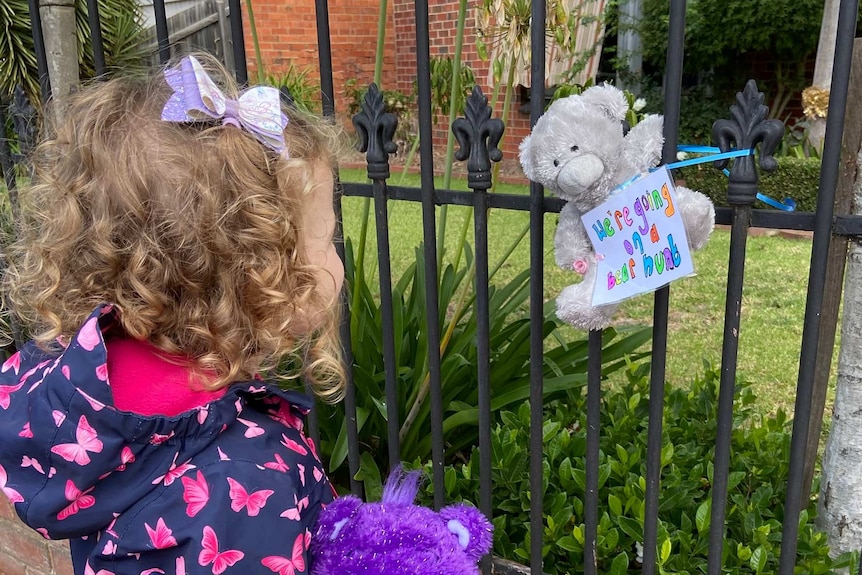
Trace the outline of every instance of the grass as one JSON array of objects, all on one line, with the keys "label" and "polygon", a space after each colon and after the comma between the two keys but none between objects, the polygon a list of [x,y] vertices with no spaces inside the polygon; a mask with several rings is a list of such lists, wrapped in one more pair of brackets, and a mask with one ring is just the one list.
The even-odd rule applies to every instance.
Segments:
[{"label": "grass", "polygon": [[[738,360],[738,376],[753,382],[761,412],[768,413],[780,408],[793,413],[806,294],[811,241],[773,236],[749,237],[748,242]],[[694,254],[696,276],[683,279],[671,285],[666,379],[673,384],[684,385],[703,370],[703,360],[720,365],[729,245],[729,232],[716,229],[705,248]],[[390,202],[390,237],[392,272],[395,279],[414,259],[414,249],[422,240],[421,205],[411,202]],[[493,267],[528,224],[529,213],[493,209],[489,215],[489,259]],[[557,220],[556,213],[545,216],[544,285],[545,299],[552,299],[578,276],[557,268],[553,255],[553,237]],[[645,295],[623,302],[613,325],[652,325],[653,296]],[[452,257],[463,223],[469,221],[468,240],[472,245],[472,208],[450,206],[446,237],[446,257]],[[495,281],[505,281],[529,266],[529,240],[525,237],[501,268]],[[344,197],[343,202],[345,234],[357,241],[361,224],[363,198]],[[364,170],[342,170],[342,181],[365,182]],[[368,260],[375,260],[376,244],[373,221],[369,229]],[[497,192],[524,194],[527,187],[518,185],[501,185]],[[403,185],[419,187],[419,177],[408,174]],[[452,189],[467,189],[464,180],[453,180]]]}]

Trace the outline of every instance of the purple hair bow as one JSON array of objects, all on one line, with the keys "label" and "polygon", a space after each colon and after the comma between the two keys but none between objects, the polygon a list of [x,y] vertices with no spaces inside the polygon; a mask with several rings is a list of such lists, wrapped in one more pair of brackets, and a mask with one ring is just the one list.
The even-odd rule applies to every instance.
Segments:
[{"label": "purple hair bow", "polygon": [[223,124],[231,124],[241,128],[252,134],[265,145],[280,153],[284,152],[285,146],[283,131],[288,122],[287,116],[282,113],[279,92],[274,87],[258,86],[247,89],[235,100],[227,98],[212,80],[198,61],[192,56],[187,56],[182,59],[177,67],[165,71],[165,79],[174,92],[163,108],[161,120],[173,122],[191,122],[203,120],[208,118],[221,119]]}]

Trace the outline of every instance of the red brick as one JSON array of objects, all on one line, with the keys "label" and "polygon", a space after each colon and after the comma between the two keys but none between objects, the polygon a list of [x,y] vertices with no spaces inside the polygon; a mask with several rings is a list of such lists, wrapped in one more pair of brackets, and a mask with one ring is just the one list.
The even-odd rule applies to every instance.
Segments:
[{"label": "red brick", "polygon": [[26,568],[25,564],[18,560],[18,559],[7,553],[0,553],[0,575],[26,575]]},{"label": "red brick", "polygon": [[49,545],[52,570],[52,575],[73,575],[73,570],[69,548],[67,543],[57,542],[53,542]]},{"label": "red brick", "polygon": [[28,566],[37,572],[48,572],[51,568],[46,541],[38,534],[23,525],[5,529],[0,540],[0,554],[16,557],[26,561]]},{"label": "red brick", "polygon": [[4,497],[0,497],[0,520],[7,520],[18,521],[17,515],[14,509],[12,504],[9,500]]}]

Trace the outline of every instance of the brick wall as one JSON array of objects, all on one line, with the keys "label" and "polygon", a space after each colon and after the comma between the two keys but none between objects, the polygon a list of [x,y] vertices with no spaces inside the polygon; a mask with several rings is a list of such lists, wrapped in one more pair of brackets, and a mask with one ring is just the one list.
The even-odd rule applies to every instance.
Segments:
[{"label": "brick wall", "polygon": [[5,497],[0,497],[0,575],[72,575],[72,566],[67,542],[46,541],[40,535],[23,524],[18,518],[12,506]]},{"label": "brick wall", "polygon": [[[311,67],[311,77],[317,79],[319,65],[314,0],[255,0],[253,4],[255,21],[263,60],[267,73],[277,74],[284,71],[290,63],[300,68]],[[347,108],[345,92],[348,79],[356,78],[359,86],[366,85],[373,80],[378,26],[378,0],[329,0],[330,31],[333,60],[333,77],[336,96],[336,110],[342,112]],[[395,80],[395,37],[390,33],[385,42],[382,84],[386,87],[393,85]],[[256,72],[255,52],[248,19],[243,3],[246,50],[250,78],[254,79]],[[392,9],[390,1],[387,30],[392,30]]]},{"label": "brick wall", "polygon": [[[416,55],[415,8],[413,0],[395,0],[394,15],[396,46],[397,89],[410,94],[416,77]],[[459,0],[429,0],[429,39],[431,57],[454,55],[459,4]],[[490,100],[493,88],[488,79],[489,63],[480,59],[476,48],[475,13],[482,0],[467,0],[467,14],[462,51],[462,63],[469,65],[474,71],[477,83]],[[506,129],[503,148],[505,158],[517,158],[517,145],[529,132],[529,116],[518,112],[518,102],[516,93],[508,119],[504,118]],[[445,148],[448,126],[448,117],[436,119],[434,134],[435,148]],[[502,118],[503,98],[501,94],[493,117]]]},{"label": "brick wall", "polygon": [[[378,20],[378,0],[330,0],[329,4],[336,110],[343,115],[349,103],[345,92],[348,80],[355,78],[358,86],[365,86],[373,80]],[[312,67],[312,77],[317,75],[318,58],[314,0],[255,0],[253,7],[262,56],[267,72],[276,73],[284,70],[289,62],[299,67]],[[384,89],[396,89],[406,94],[412,93],[416,75],[415,3],[411,0],[389,0],[382,84]],[[454,51],[459,0],[429,0],[430,51],[432,56],[451,55]],[[476,48],[476,36],[472,28],[476,8],[482,0],[468,0],[468,16],[461,60],[472,67],[483,90],[490,96],[493,88],[487,81],[489,63],[480,61]],[[516,99],[508,119],[504,149],[507,158],[515,158],[517,145],[529,132],[529,117],[518,112]],[[256,65],[248,18],[244,17],[246,48],[250,77],[254,78]],[[448,128],[446,118],[440,118],[435,127],[435,148],[444,148]],[[502,117],[502,98],[494,117]]]}]

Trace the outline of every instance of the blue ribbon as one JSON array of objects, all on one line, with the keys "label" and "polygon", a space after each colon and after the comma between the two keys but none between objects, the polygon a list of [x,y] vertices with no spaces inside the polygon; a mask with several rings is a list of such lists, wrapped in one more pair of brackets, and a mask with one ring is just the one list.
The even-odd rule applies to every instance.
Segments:
[{"label": "blue ribbon", "polygon": [[[692,165],[751,155],[755,151],[751,149],[732,150],[727,152],[721,152],[720,148],[710,146],[692,145],[679,145],[678,150],[683,152],[703,154],[708,155],[676,162],[664,165],[669,169],[676,169]],[[781,203],[757,191],[756,198],[765,204],[784,211],[794,211],[798,205],[792,198],[786,197]],[[640,178],[642,174],[638,174],[616,187],[614,191],[621,190],[630,185]],[[725,168],[723,172],[727,177],[731,173]],[[659,168],[650,168],[650,173]]]}]

